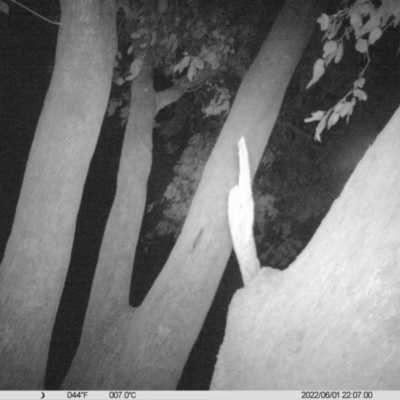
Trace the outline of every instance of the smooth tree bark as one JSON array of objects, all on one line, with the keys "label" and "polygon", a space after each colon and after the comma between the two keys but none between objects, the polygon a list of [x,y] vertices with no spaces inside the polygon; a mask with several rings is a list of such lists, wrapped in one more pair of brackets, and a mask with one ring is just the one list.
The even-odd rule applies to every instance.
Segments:
[{"label": "smooth tree bark", "polygon": [[[107,223],[101,247],[82,333],[79,347],[70,369],[63,383],[62,388],[87,387],[81,385],[81,379],[90,368],[96,369],[96,364],[106,362],[110,356],[124,351],[125,342],[129,339],[129,332],[123,327],[131,321],[131,308],[129,304],[129,294],[133,262],[146,202],[147,182],[152,163],[152,129],[157,108],[156,93],[153,87],[152,68],[150,60],[146,58],[139,76],[133,80],[131,87],[131,100],[128,120],[125,132],[117,180],[117,190]],[[89,386],[95,390],[102,386],[100,381],[104,378],[100,376]],[[114,371],[110,369],[109,373],[113,375]]]},{"label": "smooth tree bark", "polygon": [[400,390],[400,139],[400,107],[360,162],[340,195],[308,245],[292,265],[283,272],[264,268],[248,286],[238,291],[231,302],[224,341],[219,353],[211,388],[223,390],[298,390],[306,388],[312,390],[340,390]]},{"label": "smooth tree bark", "polygon": [[[175,389],[188,356],[201,328],[214,296],[232,248],[228,226],[227,211],[228,193],[237,180],[237,143],[241,135],[245,137],[250,152],[252,177],[255,172],[277,117],[286,88],[313,30],[316,19],[324,5],[325,1],[309,0],[289,0],[285,6],[242,83],[229,116],[206,166],[181,234],[165,266],[141,306],[135,309],[128,307],[128,293],[133,257],[131,251],[136,245],[138,232],[132,232],[130,256],[124,261],[131,263],[128,267],[110,260],[97,272],[91,296],[97,298],[90,313],[95,321],[97,315],[102,321],[88,324],[74,363],[63,385],[66,390],[76,387],[83,389]],[[131,110],[130,118],[146,119],[146,124],[151,124],[147,113],[138,108]],[[148,173],[151,145],[148,138],[142,152],[147,158],[145,167],[140,167]],[[145,104],[150,87],[132,89]],[[135,212],[136,205],[133,201],[126,209],[129,213]],[[143,203],[141,199],[137,212],[143,213]],[[120,218],[129,218],[123,211]],[[108,316],[102,313],[104,309],[108,310]]]},{"label": "smooth tree bark", "polygon": [[12,230],[0,269],[0,361],[0,389],[38,389],[43,387],[50,339],[60,298],[69,264],[77,214],[90,161],[93,154],[109,97],[114,59],[116,50],[115,0],[61,0],[61,25],[58,37],[55,67],[50,86],[38,124],[29,157]]},{"label": "smooth tree bark", "polygon": [[[89,371],[101,362],[125,350],[127,332],[125,327],[132,322],[132,309],[129,305],[130,286],[134,259],[146,203],[147,183],[152,164],[152,135],[154,119],[159,110],[178,100],[184,92],[179,84],[157,94],[153,88],[152,57],[150,53],[145,59],[139,75],[132,81],[130,110],[125,133],[117,180],[117,190],[107,223],[101,247],[79,347],[70,369],[63,383],[64,388],[80,387],[82,380],[82,371]],[[99,383],[95,383],[92,388],[98,388]],[[126,365],[127,370],[132,366]]]}]

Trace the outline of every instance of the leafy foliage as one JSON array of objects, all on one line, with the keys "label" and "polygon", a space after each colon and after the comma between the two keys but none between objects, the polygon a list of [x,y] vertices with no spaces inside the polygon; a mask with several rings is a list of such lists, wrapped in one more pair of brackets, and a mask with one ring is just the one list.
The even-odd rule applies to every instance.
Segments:
[{"label": "leafy foliage", "polygon": [[160,201],[151,203],[148,207],[147,212],[151,212],[156,207],[161,206],[163,209],[163,218],[158,223],[153,231],[147,232],[145,247],[148,248],[155,236],[172,235],[176,238],[179,234],[189,209],[193,197],[201,178],[202,172],[217,138],[216,132],[196,133],[189,140],[188,145],[183,152],[178,162],[174,168],[174,177],[171,183],[167,187]]},{"label": "leafy foliage", "polygon": [[321,142],[321,134],[325,128],[329,129],[338,122],[340,118],[346,117],[348,121],[358,100],[367,100],[367,94],[362,89],[365,83],[365,74],[370,62],[369,48],[382,36],[384,30],[390,27],[398,27],[400,20],[400,0],[382,0],[379,6],[375,7],[375,2],[368,0],[357,0],[354,2],[344,1],[342,9],[330,16],[323,14],[318,19],[321,30],[325,32],[324,37],[323,56],[315,61],[312,78],[306,87],[308,88],[315,84],[324,75],[326,68],[331,62],[338,63],[342,60],[344,52],[344,40],[350,40],[353,36],[355,40],[354,48],[365,57],[365,64],[358,77],[354,82],[352,88],[332,107],[326,111],[316,111],[305,122],[319,121],[315,133],[315,139]]},{"label": "leafy foliage", "polygon": [[[255,220],[255,234],[259,257],[263,264],[282,269],[289,265],[305,245],[316,227],[328,210],[334,198],[339,194],[342,182],[324,162],[324,150],[312,141],[306,130],[302,131],[304,111],[316,105],[332,103],[333,94],[338,98],[342,97],[340,93],[341,88],[350,81],[352,75],[358,67],[351,64],[355,57],[339,60],[343,63],[349,63],[343,71],[337,70],[320,80],[320,88],[312,87],[316,96],[306,96],[304,91],[307,81],[306,74],[319,48],[319,39],[316,35],[297,70],[287,93],[277,125],[266,150],[254,182]],[[217,132],[205,125],[201,127],[199,121],[192,118],[193,126],[186,128],[187,132],[198,131],[189,143],[188,152],[183,154],[174,171],[176,176],[165,192],[162,200],[154,201],[148,208],[148,212],[162,209],[163,219],[153,231],[147,233],[147,248],[158,235],[178,235],[190,205],[191,197],[195,191],[201,175],[201,171],[210,150],[198,136],[202,132],[215,140]],[[334,61],[339,59],[340,49],[330,44],[324,47],[324,55]],[[361,77],[353,85],[355,89],[352,95],[361,100],[365,78]],[[161,131],[171,138],[176,130],[175,122],[164,123]],[[186,58],[186,64],[182,71],[188,68],[190,58]],[[198,93],[206,93],[206,83]],[[341,111],[339,104],[334,111],[340,115]],[[196,164],[202,164],[201,168],[196,168]],[[219,115],[213,120],[221,120]],[[335,56],[331,54],[336,51]]]},{"label": "leafy foliage", "polygon": [[[249,58],[243,44],[248,38],[250,30],[248,26],[240,25],[231,25],[223,12],[216,12],[207,19],[200,16],[196,1],[186,0],[177,0],[171,1],[159,0],[157,9],[151,9],[148,2],[120,0],[119,7],[123,12],[120,18],[121,36],[125,37],[125,44],[118,54],[113,82],[120,87],[138,77],[142,69],[145,57],[151,59],[155,68],[162,69],[165,76],[172,84],[180,86],[184,92],[196,91],[207,85],[199,97],[206,117],[230,111],[231,94],[222,77],[228,71],[242,75],[249,63]],[[129,91],[127,86],[123,97],[111,98],[107,112],[109,116],[120,110],[123,125],[126,121],[126,116],[129,105]]]},{"label": "leafy foliage", "polygon": [[330,171],[325,171],[322,167],[323,153],[321,149],[314,144],[309,136],[292,130],[288,124],[284,125],[278,124],[272,134],[268,145],[265,151],[253,183],[253,187],[255,206],[255,237],[261,264],[280,269],[286,268],[303,248],[312,234],[313,229],[327,212],[334,197],[333,187],[336,183],[329,175]]}]

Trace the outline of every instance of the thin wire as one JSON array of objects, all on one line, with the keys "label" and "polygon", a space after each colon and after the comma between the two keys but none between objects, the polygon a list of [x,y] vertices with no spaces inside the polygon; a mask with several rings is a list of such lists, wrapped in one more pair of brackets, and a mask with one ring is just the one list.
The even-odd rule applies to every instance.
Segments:
[{"label": "thin wire", "polygon": [[51,20],[46,18],[32,10],[26,6],[20,3],[15,0],[12,0],[10,1],[16,4],[22,8],[23,8],[35,15],[44,20],[50,23],[61,26],[62,24],[58,22],[54,21]]}]

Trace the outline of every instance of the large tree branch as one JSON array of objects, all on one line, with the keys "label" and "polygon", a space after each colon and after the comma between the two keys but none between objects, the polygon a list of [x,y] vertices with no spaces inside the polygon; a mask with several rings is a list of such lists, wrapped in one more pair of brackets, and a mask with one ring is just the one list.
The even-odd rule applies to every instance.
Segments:
[{"label": "large tree branch", "polygon": [[180,99],[180,98],[185,92],[185,91],[181,84],[181,80],[180,82],[175,83],[172,87],[163,91],[157,93],[157,112],[158,112],[165,107],[174,102]]},{"label": "large tree branch", "polygon": [[196,90],[208,80],[221,72],[221,68],[218,70],[213,70],[210,68],[206,68],[201,71],[200,70],[193,81],[189,81],[186,76],[176,81],[172,87],[163,91],[157,93],[157,112],[172,103],[180,99],[180,98],[184,93]]}]

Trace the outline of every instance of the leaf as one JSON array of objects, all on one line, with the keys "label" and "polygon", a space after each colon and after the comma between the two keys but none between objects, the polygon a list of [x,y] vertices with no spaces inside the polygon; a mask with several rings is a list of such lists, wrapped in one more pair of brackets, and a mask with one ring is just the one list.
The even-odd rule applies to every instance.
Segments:
[{"label": "leaf", "polygon": [[340,117],[342,117],[342,118],[350,114],[351,115],[353,110],[353,106],[351,102],[345,102],[339,112]]},{"label": "leaf", "polygon": [[145,35],[146,34],[148,34],[148,30],[143,28],[140,28],[137,32],[133,32],[131,35],[131,38],[134,39],[138,39]]},{"label": "leaf", "polygon": [[320,25],[320,29],[323,31],[326,31],[328,29],[329,23],[329,16],[327,14],[323,13],[317,20],[317,21]]},{"label": "leaf", "polygon": [[328,121],[327,128],[329,129],[338,122],[339,118],[339,114],[338,114],[335,112],[333,112],[330,116]]},{"label": "leaf", "polygon": [[315,121],[319,121],[321,120],[325,113],[326,112],[321,111],[317,111],[317,112],[312,113],[311,117],[304,119],[304,122],[308,123],[311,122]]},{"label": "leaf", "polygon": [[335,105],[334,110],[335,113],[339,113],[339,111],[343,108],[345,103],[343,102],[345,101],[341,101]]},{"label": "leaf", "polygon": [[354,97],[353,97],[350,103],[351,105],[351,106],[348,111],[347,113],[346,122],[347,123],[348,123],[351,115],[352,115],[354,107],[356,103],[356,101]]},{"label": "leaf", "polygon": [[128,48],[127,53],[129,55],[132,53],[133,49],[133,45],[132,45]]},{"label": "leaf", "polygon": [[174,54],[178,46],[178,40],[175,40],[173,43],[171,50],[171,53]]},{"label": "leaf", "polygon": [[382,29],[380,28],[376,28],[369,34],[368,41],[371,45],[375,43],[382,35]]},{"label": "leaf", "polygon": [[398,4],[397,7],[394,11],[393,14],[394,19],[393,24],[394,27],[397,27],[400,21],[400,7]]},{"label": "leaf", "polygon": [[394,2],[385,2],[381,5],[383,6],[380,8],[382,11],[382,18],[381,25],[382,27],[386,25],[388,21],[391,17],[393,13],[394,9],[392,7],[394,4]]},{"label": "leaf", "polygon": [[142,35],[142,34],[138,32],[135,32],[131,34],[131,38],[134,39],[139,39]]},{"label": "leaf", "polygon": [[334,62],[337,63],[342,59],[344,52],[344,47],[341,41],[338,46],[338,49],[335,56]]},{"label": "leaf", "polygon": [[360,30],[359,35],[361,36],[374,30],[375,29],[380,27],[381,19],[376,15],[374,15],[364,24]]},{"label": "leaf", "polygon": [[328,111],[320,121],[316,129],[315,135],[314,138],[316,140],[319,142],[321,142],[321,134],[325,128],[326,126],[327,121],[332,111]]},{"label": "leaf", "polygon": [[167,0],[159,0],[158,6],[158,10],[160,14],[162,14],[166,11],[168,7],[168,4]]},{"label": "leaf", "polygon": [[354,96],[360,100],[365,100],[363,101],[367,100],[367,95],[363,90],[357,89],[354,92]]},{"label": "leaf", "polygon": [[353,84],[355,88],[361,88],[363,87],[365,83],[365,78],[363,77],[361,77],[357,79]]},{"label": "leaf", "polygon": [[125,125],[129,116],[129,109],[130,109],[129,105],[125,105],[127,106],[122,107],[120,111],[121,121],[121,126]]},{"label": "leaf", "polygon": [[315,63],[314,62],[313,72],[313,76],[310,82],[307,84],[306,89],[307,89],[310,87],[319,80],[324,73],[325,71],[324,60],[322,59],[317,59]]},{"label": "leaf", "polygon": [[129,110],[130,108],[128,104],[126,105],[125,106],[121,108],[120,112],[121,118],[127,119],[129,115]]},{"label": "leaf", "polygon": [[168,47],[171,48],[172,48],[174,43],[177,39],[177,35],[175,33],[171,33],[168,38]]},{"label": "leaf", "polygon": [[206,49],[203,45],[204,50],[204,52],[202,48],[202,53],[204,54],[204,58],[203,56],[204,61],[211,65],[211,68],[214,70],[218,68],[219,66],[219,61],[217,55],[215,51]]},{"label": "leaf", "polygon": [[173,66],[173,70],[174,74],[176,72],[182,73],[183,70],[189,65],[191,58],[190,56],[186,55],[177,65]]},{"label": "leaf", "polygon": [[362,16],[366,16],[372,14],[375,10],[371,3],[368,1],[362,0],[358,0],[359,5],[356,9],[358,13]]},{"label": "leaf", "polygon": [[331,61],[335,58],[336,54],[336,52],[331,52],[331,54],[330,52],[326,58],[324,58],[325,66],[325,67],[330,64]]},{"label": "leaf", "polygon": [[115,99],[111,99],[108,105],[107,110],[107,116],[110,116],[115,114],[115,111],[118,106],[119,106],[119,102]]},{"label": "leaf", "polygon": [[326,56],[334,52],[336,52],[338,45],[337,47],[337,42],[334,40],[328,40],[324,45],[323,49],[324,55],[323,53],[323,58],[324,58],[328,57]]},{"label": "leaf", "polygon": [[359,35],[359,31],[362,25],[362,19],[361,15],[357,12],[353,12],[350,16],[350,23],[354,30],[356,37],[360,36]]},{"label": "leaf", "polygon": [[224,88],[217,88],[214,97],[209,104],[203,111],[206,116],[215,115],[220,115],[229,112],[230,108],[230,103],[231,95],[228,89]]},{"label": "leaf", "polygon": [[199,57],[195,57],[191,59],[191,60],[188,72],[188,80],[191,82],[194,78],[198,70],[200,70],[204,68],[204,62]]},{"label": "leaf", "polygon": [[8,4],[7,4],[4,2],[0,0],[0,12],[2,12],[8,15],[9,13],[9,8]]},{"label": "leaf", "polygon": [[139,74],[141,70],[143,64],[143,60],[141,59],[137,59],[133,61],[130,67],[130,75],[125,79],[128,80],[132,80],[136,78]]},{"label": "leaf", "polygon": [[[147,213],[151,213],[155,206],[155,202],[154,201],[150,203],[147,207],[146,211]],[[148,238],[149,233],[151,236],[151,233],[149,232],[148,231],[146,235]]]},{"label": "leaf", "polygon": [[167,49],[171,51],[172,54],[174,54],[177,48],[179,43],[176,33],[171,33],[168,38],[167,44],[166,45]]},{"label": "leaf", "polygon": [[204,114],[208,117],[209,116],[221,115],[225,113],[228,113],[230,109],[230,103],[228,100],[224,100],[221,104],[211,104],[203,110]]},{"label": "leaf", "polygon": [[368,41],[364,39],[360,38],[358,38],[356,43],[355,48],[358,52],[362,53],[366,53],[368,50]]}]

